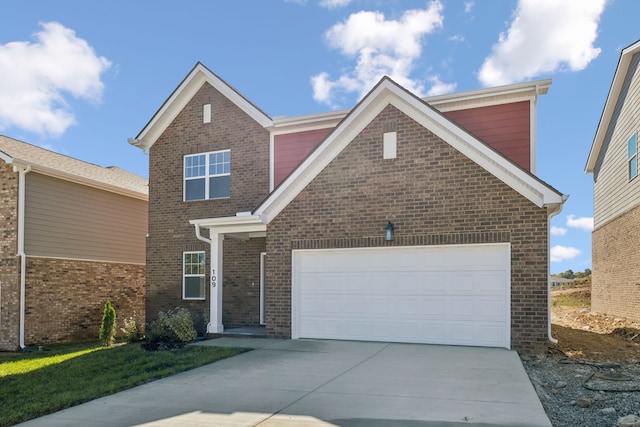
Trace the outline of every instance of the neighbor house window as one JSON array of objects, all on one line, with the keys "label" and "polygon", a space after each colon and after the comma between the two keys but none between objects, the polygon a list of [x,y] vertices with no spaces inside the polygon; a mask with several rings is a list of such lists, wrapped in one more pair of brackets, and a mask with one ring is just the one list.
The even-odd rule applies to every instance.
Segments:
[{"label": "neighbor house window", "polygon": [[628,162],[629,180],[630,180],[636,177],[638,173],[638,152],[637,133],[634,133],[628,141]]},{"label": "neighbor house window", "polygon": [[197,252],[183,252],[183,299],[188,300],[205,300],[205,251],[199,251]]},{"label": "neighbor house window", "polygon": [[184,201],[217,199],[230,197],[230,150],[212,152],[193,155],[184,156]]}]

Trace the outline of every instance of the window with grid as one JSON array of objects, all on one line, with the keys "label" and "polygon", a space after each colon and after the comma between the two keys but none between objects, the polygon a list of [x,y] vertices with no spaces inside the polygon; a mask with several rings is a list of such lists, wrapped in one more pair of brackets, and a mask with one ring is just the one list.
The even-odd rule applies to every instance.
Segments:
[{"label": "window with grid", "polygon": [[198,251],[196,252],[183,252],[183,299],[188,300],[204,300],[206,296],[205,293],[205,279],[205,251]]},{"label": "window with grid", "polygon": [[220,151],[184,156],[184,201],[218,199],[230,197],[230,150]]}]

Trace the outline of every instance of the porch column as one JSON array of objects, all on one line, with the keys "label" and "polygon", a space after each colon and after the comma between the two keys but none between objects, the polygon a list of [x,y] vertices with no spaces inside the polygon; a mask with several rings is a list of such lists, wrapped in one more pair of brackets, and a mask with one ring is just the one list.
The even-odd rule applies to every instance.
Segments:
[{"label": "porch column", "polygon": [[221,333],[224,329],[222,322],[222,281],[223,247],[224,235],[210,230],[211,250],[210,260],[211,265],[210,278],[210,322],[208,325],[208,333]]}]

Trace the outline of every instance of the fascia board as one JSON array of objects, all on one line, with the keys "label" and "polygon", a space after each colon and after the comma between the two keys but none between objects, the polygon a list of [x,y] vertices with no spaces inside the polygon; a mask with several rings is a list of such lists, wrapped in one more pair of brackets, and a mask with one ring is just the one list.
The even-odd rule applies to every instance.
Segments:
[{"label": "fascia board", "polygon": [[247,100],[203,65],[198,63],[194,68],[135,139],[140,142],[140,147],[148,150],[193,97],[206,81],[262,126],[268,128],[273,122],[271,118],[266,115]]},{"label": "fascia board", "polygon": [[603,110],[596,132],[585,167],[585,173],[593,173],[598,159],[600,155],[613,114],[631,62],[633,55],[640,51],[640,42],[639,40],[622,51]]},{"label": "fascia board", "polygon": [[196,226],[213,230],[222,233],[248,233],[262,232],[266,231],[266,224],[262,222],[260,217],[253,215],[244,217],[233,216],[235,217],[222,217],[198,219],[190,220],[189,223]]},{"label": "fascia board", "polygon": [[31,172],[36,173],[90,187],[109,192],[133,198],[139,199],[144,201],[148,201],[148,194],[142,193],[117,186],[111,185],[98,181],[77,176],[73,174],[43,166],[19,159],[14,158],[11,163],[31,167]]},{"label": "fascia board", "polygon": [[9,155],[1,151],[0,152],[0,159],[2,159],[5,163],[10,164],[12,163],[14,159]]},{"label": "fascia board", "polygon": [[389,80],[383,82],[369,94],[324,142],[308,157],[303,162],[253,213],[261,217],[263,222],[268,223],[280,213],[329,163],[337,155],[347,146],[349,142],[388,105],[392,104],[481,166],[539,207],[563,202],[562,195],[531,176],[488,147],[480,141],[425,104],[419,99],[401,89]]}]

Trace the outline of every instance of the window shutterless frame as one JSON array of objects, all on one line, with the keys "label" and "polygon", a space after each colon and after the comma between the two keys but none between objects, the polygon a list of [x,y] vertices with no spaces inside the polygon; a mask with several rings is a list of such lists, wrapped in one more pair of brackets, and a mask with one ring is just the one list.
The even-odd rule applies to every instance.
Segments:
[{"label": "window shutterless frame", "polygon": [[230,179],[231,171],[230,156],[231,158],[230,150],[217,151],[184,156],[184,169],[183,178],[184,182],[183,197],[184,201],[206,200],[226,198],[230,198]]},{"label": "window shutterless frame", "polygon": [[189,252],[183,252],[183,272],[182,295],[183,300],[204,300],[206,297],[206,279],[205,275],[206,269],[205,263],[206,259],[204,251],[191,251]]},{"label": "window shutterless frame", "polygon": [[637,131],[629,139],[627,144],[628,152],[628,176],[629,180],[634,179],[638,174],[638,150]]}]

